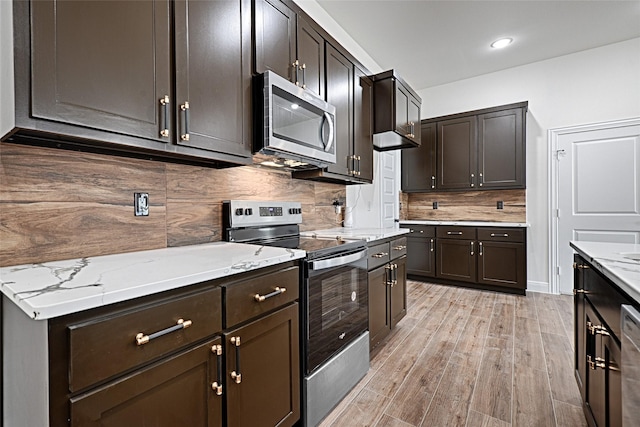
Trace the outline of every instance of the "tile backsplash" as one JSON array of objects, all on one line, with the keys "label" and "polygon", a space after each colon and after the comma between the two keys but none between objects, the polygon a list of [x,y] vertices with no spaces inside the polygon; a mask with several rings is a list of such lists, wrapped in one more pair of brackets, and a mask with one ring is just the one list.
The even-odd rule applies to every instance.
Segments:
[{"label": "tile backsplash", "polygon": [[[333,199],[346,199],[346,187],[342,185],[291,179],[290,173],[252,166],[218,169],[65,150],[0,143],[0,266],[23,264],[220,241],[222,236],[221,202],[226,199],[281,200],[301,201],[303,208],[303,230],[336,227],[341,223],[332,206]],[[150,214],[146,217],[134,217],[133,192],[149,193]]]}]

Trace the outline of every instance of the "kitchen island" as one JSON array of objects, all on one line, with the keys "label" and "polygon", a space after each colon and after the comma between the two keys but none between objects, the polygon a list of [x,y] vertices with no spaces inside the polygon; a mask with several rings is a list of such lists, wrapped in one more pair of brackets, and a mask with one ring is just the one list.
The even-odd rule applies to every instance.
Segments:
[{"label": "kitchen island", "polygon": [[[267,406],[260,416],[275,424],[292,425],[299,419],[298,260],[305,256],[305,251],[234,243],[213,243],[199,245],[0,268],[0,285],[3,295],[3,417],[5,426],[12,426],[87,425],[90,420],[118,425],[142,425],[145,421],[157,425],[201,425],[205,419],[207,425],[251,425],[252,412],[243,407]],[[265,383],[274,384],[269,393],[284,406],[268,399],[257,402],[248,397]],[[273,344],[274,350],[265,354],[262,346],[266,342]],[[230,376],[222,372],[223,365],[234,371]],[[242,372],[239,363],[242,342]]]},{"label": "kitchen island", "polygon": [[[582,396],[584,413],[590,427],[633,425],[638,421],[638,408],[640,404],[637,348],[630,341],[625,339],[628,331],[622,327],[624,318],[622,308],[623,304],[635,310],[640,310],[640,245],[597,242],[570,242],[571,247],[577,252],[574,257],[574,295],[575,376]],[[623,410],[631,407],[631,413]]]}]

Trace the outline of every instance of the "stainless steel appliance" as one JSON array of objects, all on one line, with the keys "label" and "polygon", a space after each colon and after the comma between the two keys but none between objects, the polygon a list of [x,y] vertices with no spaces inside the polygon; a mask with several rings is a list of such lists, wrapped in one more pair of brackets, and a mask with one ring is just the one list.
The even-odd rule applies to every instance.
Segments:
[{"label": "stainless steel appliance", "polygon": [[298,224],[302,222],[302,208],[299,202],[269,202],[232,200],[223,202],[223,219],[224,239],[228,241],[303,249],[308,253],[301,266],[301,353],[303,385],[302,407],[304,426],[316,426],[366,373],[369,368],[367,253],[366,242],[361,240],[353,241],[300,237]]},{"label": "stainless steel appliance", "polygon": [[336,162],[335,139],[335,107],[313,93],[294,84],[269,70],[263,74],[255,77],[254,84],[254,152],[269,156],[260,162],[269,166],[280,166],[298,169],[325,167]]},{"label": "stainless steel appliance", "polygon": [[640,421],[640,312],[630,305],[622,305],[621,314],[621,327],[622,335],[621,350],[622,414],[623,426],[637,426]]}]

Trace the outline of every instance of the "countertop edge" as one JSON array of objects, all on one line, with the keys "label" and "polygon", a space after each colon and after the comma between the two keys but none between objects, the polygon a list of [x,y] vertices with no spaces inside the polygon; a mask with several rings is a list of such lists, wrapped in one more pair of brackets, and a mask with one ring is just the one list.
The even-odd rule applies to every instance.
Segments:
[{"label": "countertop edge", "polygon": [[461,226],[492,227],[525,228],[531,227],[529,223],[494,222],[486,221],[452,221],[430,220],[401,220],[399,225],[442,225],[446,226],[448,225]]}]

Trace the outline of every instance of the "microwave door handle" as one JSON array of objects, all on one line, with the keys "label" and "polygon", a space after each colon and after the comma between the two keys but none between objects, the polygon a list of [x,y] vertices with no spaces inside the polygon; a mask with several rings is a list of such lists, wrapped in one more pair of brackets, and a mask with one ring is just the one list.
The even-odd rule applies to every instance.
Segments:
[{"label": "microwave door handle", "polygon": [[366,257],[367,253],[367,249],[356,253],[329,259],[314,261],[309,264],[309,269],[315,271],[346,265],[353,262],[360,260]]},{"label": "microwave door handle", "polygon": [[[324,151],[329,152],[334,141],[334,125],[333,120],[330,114],[326,112],[324,112],[323,117],[323,121],[324,123],[325,119],[329,126],[329,132],[328,139],[325,145]],[[321,130],[321,138],[324,143],[324,136]]]}]

